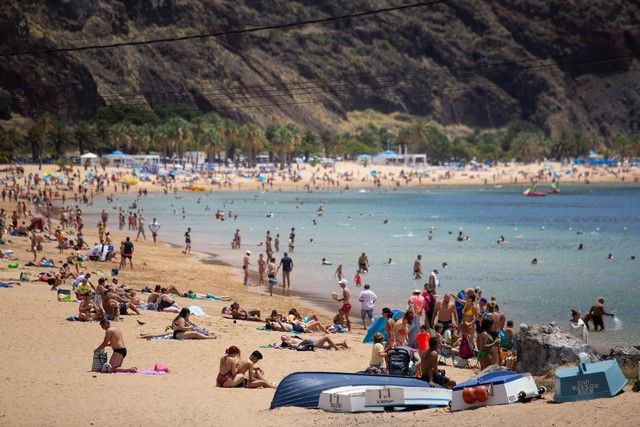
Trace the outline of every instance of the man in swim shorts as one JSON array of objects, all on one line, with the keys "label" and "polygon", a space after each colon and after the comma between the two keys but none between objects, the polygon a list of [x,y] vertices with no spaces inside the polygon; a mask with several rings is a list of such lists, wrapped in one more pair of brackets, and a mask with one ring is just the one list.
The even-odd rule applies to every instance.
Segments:
[{"label": "man in swim shorts", "polygon": [[249,258],[251,254],[251,252],[247,250],[244,257],[243,258],[243,266],[242,266],[244,274],[244,278],[243,282],[245,287],[249,286],[248,285],[249,268],[250,262]]},{"label": "man in swim shorts", "polygon": [[283,296],[285,293],[285,288],[288,294],[290,287],[290,274],[293,268],[293,261],[288,255],[288,253],[284,253],[283,259],[282,257],[278,269],[282,266],[283,277],[282,275],[283,284],[282,282],[283,290]]},{"label": "man in swim shorts", "polygon": [[413,272],[414,279],[418,279],[422,278],[422,271],[421,267],[422,263],[422,256],[418,255],[416,260],[414,261]]},{"label": "man in swim shorts", "polygon": [[358,269],[358,273],[368,273],[368,267],[369,265],[368,258],[364,252],[363,252],[359,258],[358,259],[358,264],[359,268]]},{"label": "man in swim shorts", "polygon": [[427,382],[432,386],[439,385],[448,388],[452,388],[457,384],[446,376],[444,372],[438,369],[438,354],[437,352],[439,344],[439,338],[435,336],[429,339],[429,348],[421,355],[420,360],[422,375],[421,379]]},{"label": "man in swim shorts", "polygon": [[600,330],[604,331],[605,327],[604,326],[603,316],[607,315],[613,317],[615,313],[607,313],[604,307],[605,299],[600,296],[596,302],[591,308],[589,313],[591,316],[591,320],[594,326],[594,331]]},{"label": "man in swim shorts", "polygon": [[127,350],[124,341],[122,331],[113,326],[110,321],[104,318],[100,321],[100,326],[106,332],[102,343],[94,351],[94,353],[98,353],[108,346],[112,347],[113,353],[108,363],[105,364],[102,369],[102,373],[123,372],[137,372],[137,368],[125,369],[121,368],[124,359],[127,355]]},{"label": "man in swim shorts", "polygon": [[342,298],[337,299],[338,302],[342,302],[342,306],[339,310],[339,313],[343,314],[346,319],[347,325],[346,325],[348,330],[351,331],[351,326],[349,317],[350,311],[352,307],[350,303],[350,295],[349,291],[346,287],[346,280],[340,280],[339,284],[343,291],[343,295]]}]

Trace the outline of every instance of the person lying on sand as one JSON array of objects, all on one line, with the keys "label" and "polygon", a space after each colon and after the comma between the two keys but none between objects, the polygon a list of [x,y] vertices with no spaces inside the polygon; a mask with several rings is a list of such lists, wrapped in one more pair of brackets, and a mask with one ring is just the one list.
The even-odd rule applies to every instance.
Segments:
[{"label": "person lying on sand", "polygon": [[235,302],[230,306],[231,310],[231,315],[233,319],[242,320],[253,321],[264,322],[264,320],[260,318],[260,311],[256,310],[252,310],[246,311],[240,308],[239,302]]},{"label": "person lying on sand", "polygon": [[129,372],[137,373],[138,369],[134,367],[126,369],[121,368],[124,359],[127,355],[127,350],[124,341],[122,332],[110,323],[111,322],[104,317],[100,322],[100,326],[105,331],[105,335],[103,341],[94,351],[94,353],[98,353],[108,346],[112,347],[113,351],[112,355],[108,363],[105,363],[102,369],[102,373]]},{"label": "person lying on sand", "polygon": [[290,332],[292,331],[301,333],[306,332],[312,333],[313,332],[321,332],[325,334],[331,334],[318,320],[313,320],[309,322],[305,322],[301,320],[295,320],[292,322],[283,322],[279,319],[276,318],[275,321],[266,321],[266,328],[276,331]]},{"label": "person lying on sand", "polygon": [[193,339],[215,339],[217,335],[213,334],[206,335],[197,330],[197,326],[189,321],[190,311],[187,307],[181,309],[181,310],[177,317],[172,321],[173,338],[178,340]]},{"label": "person lying on sand", "polygon": [[282,347],[298,347],[302,342],[307,343],[312,345],[316,348],[333,349],[337,351],[341,349],[348,349],[349,347],[346,341],[338,343],[334,343],[329,336],[324,336],[318,339],[312,338],[304,339],[298,336],[293,335],[281,335]]},{"label": "person lying on sand", "polygon": [[167,288],[161,288],[161,293],[157,300],[158,307],[157,308],[158,311],[179,313],[180,309],[176,303],[167,293]]}]

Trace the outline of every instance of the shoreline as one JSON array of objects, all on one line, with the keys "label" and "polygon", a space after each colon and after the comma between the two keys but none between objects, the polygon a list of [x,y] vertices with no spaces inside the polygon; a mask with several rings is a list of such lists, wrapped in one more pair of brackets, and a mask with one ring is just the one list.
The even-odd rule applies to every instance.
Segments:
[{"label": "shoreline", "polygon": [[[171,369],[168,375],[157,376],[96,374],[89,371],[93,349],[103,340],[104,332],[96,322],[68,322],[65,317],[77,314],[78,303],[60,302],[45,283],[30,281],[9,289],[0,289],[0,318],[12,327],[0,330],[3,344],[0,348],[0,375],[10,391],[0,412],[1,425],[86,425],[86,417],[69,415],[69,408],[78,406],[78,389],[88,396],[109,395],[102,409],[91,415],[91,423],[106,425],[125,425],[147,423],[177,425],[188,422],[200,425],[236,423],[241,413],[243,423],[265,426],[296,425],[304,418],[320,426],[342,423],[349,425],[371,425],[375,423],[409,426],[424,425],[425,417],[438,424],[489,426],[524,421],[524,425],[551,425],[573,420],[579,422],[593,407],[593,401],[549,405],[550,397],[525,404],[486,407],[467,412],[450,413],[444,409],[389,413],[334,414],[319,410],[290,407],[268,410],[274,390],[226,389],[214,386],[220,358],[229,346],[239,346],[244,358],[257,349],[265,356],[259,363],[269,381],[280,382],[285,376],[297,371],[357,372],[368,366],[372,347],[362,343],[363,331],[356,322],[353,333],[331,335],[334,340],[348,340],[350,349],[342,351],[301,352],[270,349],[269,345],[280,340],[282,333],[261,330],[258,322],[232,321],[220,317],[220,309],[230,303],[175,297],[180,306],[198,305],[210,316],[191,318],[196,324],[217,333],[218,339],[202,341],[149,341],[138,338],[140,333],[162,333],[176,314],[145,311],[141,316],[129,315],[115,325],[123,332],[128,352],[124,365],[148,369],[160,361]],[[281,312],[294,306],[303,312],[308,305],[298,296],[265,298],[264,289],[242,287],[241,269],[217,259],[218,255],[196,250],[191,257],[180,253],[181,245],[159,240],[156,246],[148,239],[135,242],[134,269],[125,268],[119,272],[118,279],[134,288],[159,283],[176,285],[183,293],[189,289],[203,293],[228,294],[245,308],[276,309]],[[620,420],[631,420],[636,412],[637,397],[628,386],[620,397],[599,400],[590,420],[598,425],[620,425]],[[29,238],[10,236],[4,248],[14,250],[21,267],[17,269],[0,268],[1,279],[16,278],[20,271],[55,271],[37,267],[23,267],[26,261],[33,258],[28,252]],[[46,243],[38,257],[46,256],[58,264],[70,253],[59,254],[54,243]],[[447,375],[458,382],[470,379],[476,372],[470,369],[460,369],[447,365]],[[135,232],[117,230],[117,220],[111,211],[109,225],[115,242]],[[83,270],[108,272],[112,264],[87,261]],[[89,242],[96,240],[95,224],[86,220],[86,235]],[[13,202],[2,204],[11,213]],[[67,198],[67,203],[73,205],[73,198]]]}]

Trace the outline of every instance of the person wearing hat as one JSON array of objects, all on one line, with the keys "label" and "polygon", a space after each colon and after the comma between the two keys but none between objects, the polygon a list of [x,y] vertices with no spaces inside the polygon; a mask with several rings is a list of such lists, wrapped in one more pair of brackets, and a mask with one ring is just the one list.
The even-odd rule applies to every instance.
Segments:
[{"label": "person wearing hat", "polygon": [[244,257],[243,258],[243,266],[242,266],[244,273],[244,286],[247,287],[248,285],[248,281],[249,269],[250,261],[249,261],[251,253],[249,250],[247,250]]},{"label": "person wearing hat", "polygon": [[425,303],[426,303],[425,298],[421,295],[421,291],[419,289],[415,289],[409,299],[408,304],[413,307],[414,314],[417,319],[422,323],[422,316],[424,311]]}]

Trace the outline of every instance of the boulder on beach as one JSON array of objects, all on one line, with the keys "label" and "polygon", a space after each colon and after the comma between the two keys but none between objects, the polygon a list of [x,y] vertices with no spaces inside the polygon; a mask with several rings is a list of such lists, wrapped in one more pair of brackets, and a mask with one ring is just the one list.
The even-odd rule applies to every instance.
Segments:
[{"label": "boulder on beach", "polygon": [[562,332],[557,326],[553,324],[542,326],[537,325],[529,326],[522,324],[518,332],[517,345],[518,362],[516,368],[517,372],[529,372],[533,375],[544,375],[562,365],[575,364],[588,357],[593,361],[599,361],[599,356],[595,349],[587,345],[581,340],[570,334]]},{"label": "boulder on beach", "polygon": [[615,359],[622,368],[626,366],[631,367],[637,366],[640,361],[640,350],[638,350],[636,346],[632,347],[626,346],[617,346],[612,348],[607,358],[610,359]]}]

